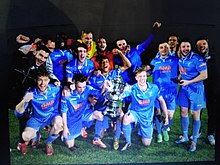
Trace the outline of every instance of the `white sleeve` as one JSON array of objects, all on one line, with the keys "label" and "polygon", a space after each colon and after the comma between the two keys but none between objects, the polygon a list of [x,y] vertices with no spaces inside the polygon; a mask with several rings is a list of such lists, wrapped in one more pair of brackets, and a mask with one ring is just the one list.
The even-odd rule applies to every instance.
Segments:
[{"label": "white sleeve", "polygon": [[50,76],[50,78],[55,79],[58,81],[60,80],[54,75],[53,70],[53,64],[51,59],[50,56],[47,58],[46,65],[47,71],[49,72]]}]

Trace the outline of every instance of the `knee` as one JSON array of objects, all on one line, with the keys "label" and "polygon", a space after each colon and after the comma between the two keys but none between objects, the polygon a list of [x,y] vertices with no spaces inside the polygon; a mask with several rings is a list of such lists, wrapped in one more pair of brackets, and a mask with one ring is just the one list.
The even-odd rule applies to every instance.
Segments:
[{"label": "knee", "polygon": [[94,114],[95,118],[100,121],[103,121],[104,117],[102,113],[98,111],[95,113]]},{"label": "knee", "polygon": [[151,139],[145,139],[147,138],[143,139],[142,138],[142,143],[145,147],[149,147],[151,144]]},{"label": "knee", "polygon": [[74,139],[66,141],[66,144],[68,148],[70,148],[74,146],[74,140],[76,139]]},{"label": "knee", "polygon": [[174,113],[168,113],[168,117],[170,120],[174,118],[173,117]]},{"label": "knee", "polygon": [[186,111],[181,111],[181,116],[183,117],[187,117],[188,116],[188,112]]},{"label": "knee", "polygon": [[200,112],[196,111],[193,111],[192,115],[193,113],[193,119],[196,120],[200,120]]},{"label": "knee", "polygon": [[29,141],[35,137],[36,136],[36,132],[33,130],[26,130],[22,133],[22,137],[24,141]]},{"label": "knee", "polygon": [[99,114],[98,116],[98,120],[101,121],[103,121],[104,117],[102,114]]},{"label": "knee", "polygon": [[126,125],[130,123],[129,117],[126,115],[124,115],[123,120],[123,124]]},{"label": "knee", "polygon": [[188,108],[184,107],[181,107],[180,113],[182,117],[188,117]]},{"label": "knee", "polygon": [[61,117],[59,117],[61,116],[57,117],[54,119],[53,126],[54,129],[51,129],[54,131],[51,133],[55,134],[59,134],[59,131],[60,133],[63,129],[63,122]]},{"label": "knee", "polygon": [[150,143],[143,143],[143,144],[145,147],[149,147],[150,145]]}]

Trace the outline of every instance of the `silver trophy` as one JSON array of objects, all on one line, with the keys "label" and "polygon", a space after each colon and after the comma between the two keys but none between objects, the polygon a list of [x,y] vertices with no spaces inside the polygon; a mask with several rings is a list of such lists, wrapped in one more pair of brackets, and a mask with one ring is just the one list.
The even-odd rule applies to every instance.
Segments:
[{"label": "silver trophy", "polygon": [[105,104],[106,108],[103,112],[103,116],[104,115],[108,116],[113,120],[120,116],[119,112],[118,111],[119,107],[120,95],[122,93],[123,89],[124,86],[123,81],[120,76],[120,69],[118,69],[116,78],[115,78],[110,81],[109,82],[109,86],[110,86],[107,91],[105,100],[106,100]]}]

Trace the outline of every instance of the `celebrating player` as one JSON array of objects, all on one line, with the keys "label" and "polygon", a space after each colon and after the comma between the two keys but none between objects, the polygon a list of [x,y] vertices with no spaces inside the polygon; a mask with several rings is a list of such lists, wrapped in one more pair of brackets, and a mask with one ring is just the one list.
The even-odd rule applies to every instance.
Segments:
[{"label": "celebrating player", "polygon": [[24,154],[28,153],[27,152],[27,146],[26,146],[31,140],[35,140],[39,137],[37,137],[39,130],[52,123],[52,127],[47,140],[46,145],[46,151],[47,155],[51,155],[55,152],[54,151],[52,147],[52,143],[59,135],[60,131],[62,131],[62,119],[58,111],[58,107],[60,95],[60,87],[49,84],[49,80],[50,81],[48,72],[44,70],[40,70],[36,77],[37,87],[32,89],[28,91],[27,92],[20,103],[16,106],[15,114],[18,116],[22,115],[25,111],[26,108],[30,103],[33,109],[33,112],[30,119],[27,122],[27,124],[22,134],[22,137],[25,142],[20,145],[20,151]]},{"label": "celebrating player", "polygon": [[129,108],[127,113],[124,116],[122,130],[123,128],[124,135],[126,139],[126,143],[122,149],[121,151],[122,151],[126,150],[130,145],[131,147],[131,134],[132,130],[131,123],[139,123],[140,127],[138,133],[142,138],[142,142],[144,146],[149,146],[151,143],[153,132],[153,126],[154,106],[155,100],[158,99],[160,103],[160,105],[165,114],[165,125],[168,124],[167,106],[162,96],[159,91],[159,88],[154,84],[147,82],[147,73],[145,69],[143,68],[138,68],[135,72],[134,76],[137,81],[137,83],[131,86],[130,85],[126,86],[123,92],[121,97],[124,98],[128,96],[131,96],[131,104]]}]

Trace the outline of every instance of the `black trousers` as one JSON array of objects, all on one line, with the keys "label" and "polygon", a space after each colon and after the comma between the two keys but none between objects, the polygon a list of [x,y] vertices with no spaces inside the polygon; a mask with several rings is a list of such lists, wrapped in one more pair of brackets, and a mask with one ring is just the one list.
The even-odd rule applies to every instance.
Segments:
[{"label": "black trousers", "polygon": [[[213,135],[215,133],[216,129],[216,118],[217,120],[216,115],[217,115],[216,112],[217,104],[216,106],[217,101],[216,100],[215,89],[213,89],[211,85],[205,84],[206,98],[206,104],[208,120],[207,127],[207,136],[209,135]],[[202,113],[204,109],[202,109],[201,111],[200,118],[202,122]],[[200,127],[200,131],[201,133],[201,129]]]},{"label": "black trousers", "polygon": [[213,93],[208,93],[207,91],[206,99],[207,97],[206,101],[207,109],[208,118],[208,122],[207,135],[211,135],[211,134],[215,133],[216,127],[216,114],[217,116],[216,111],[216,98],[213,98]]}]

